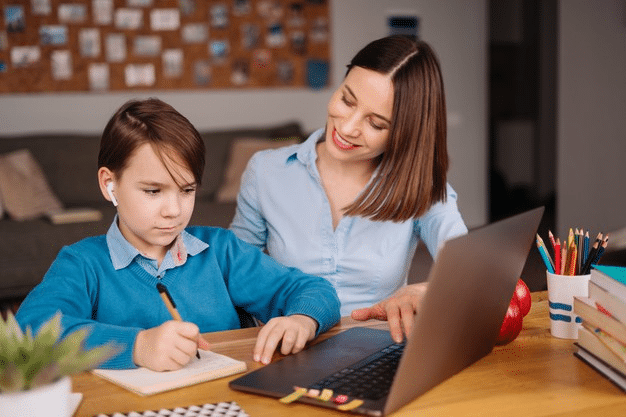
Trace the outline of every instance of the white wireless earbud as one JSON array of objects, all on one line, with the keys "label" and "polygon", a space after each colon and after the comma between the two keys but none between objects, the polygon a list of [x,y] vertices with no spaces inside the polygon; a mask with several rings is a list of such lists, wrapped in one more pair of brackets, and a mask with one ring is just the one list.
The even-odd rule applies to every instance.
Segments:
[{"label": "white wireless earbud", "polygon": [[118,204],[118,203],[113,193],[113,190],[114,184],[111,180],[111,182],[109,182],[106,188],[109,195],[114,206],[117,206]]}]

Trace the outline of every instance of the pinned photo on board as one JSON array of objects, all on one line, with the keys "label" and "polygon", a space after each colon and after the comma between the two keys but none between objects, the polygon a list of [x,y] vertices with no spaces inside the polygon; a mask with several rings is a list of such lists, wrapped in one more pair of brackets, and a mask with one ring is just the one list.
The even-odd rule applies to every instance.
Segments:
[{"label": "pinned photo on board", "polygon": [[305,32],[301,31],[293,31],[290,36],[290,46],[291,52],[297,55],[305,55],[307,51],[307,45],[306,36]]},{"label": "pinned photo on board", "polygon": [[4,7],[4,17],[7,33],[13,33],[24,32],[26,26],[24,10],[23,6],[19,5],[10,5]]},{"label": "pinned photo on board", "polygon": [[277,62],[276,71],[277,79],[280,84],[287,85],[292,84],[294,80],[294,66],[293,62],[285,60],[281,60]]},{"label": "pinned photo on board", "polygon": [[196,0],[179,0],[178,2],[180,11],[183,16],[187,16],[191,15],[195,13],[197,7]]},{"label": "pinned photo on board", "polygon": [[183,51],[180,49],[167,49],[163,51],[162,58],[163,75],[167,78],[180,78],[183,73]]},{"label": "pinned photo on board", "polygon": [[312,26],[310,30],[310,38],[312,42],[317,43],[324,43],[328,42],[329,32],[329,27],[327,19],[322,17],[319,17],[313,20]]},{"label": "pinned photo on board", "polygon": [[43,16],[50,15],[52,11],[51,0],[31,0],[31,13],[34,15],[38,15]]},{"label": "pinned photo on board", "polygon": [[194,63],[194,80],[196,85],[201,86],[207,86],[211,82],[211,78],[212,74],[210,61],[205,60],[199,60]]},{"label": "pinned photo on board", "polygon": [[100,31],[96,28],[89,28],[85,29],[81,29],[79,33],[79,42],[80,52],[82,57],[93,58],[97,57],[101,54],[100,47]]},{"label": "pinned photo on board", "polygon": [[85,4],[67,3],[61,3],[58,7],[58,18],[61,23],[82,23],[86,22],[87,18],[87,7]]},{"label": "pinned photo on board", "polygon": [[63,45],[67,44],[68,32],[67,26],[63,25],[44,25],[39,28],[40,45]]},{"label": "pinned photo on board", "polygon": [[124,34],[112,33],[107,35],[105,43],[106,59],[109,62],[122,62],[126,60],[127,53],[126,44],[126,38]]},{"label": "pinned photo on board", "polygon": [[19,46],[11,48],[11,63],[13,67],[18,68],[25,68],[35,64],[40,61],[41,57],[41,49],[37,46]]},{"label": "pinned photo on board", "polygon": [[282,24],[278,22],[274,23],[270,23],[267,28],[266,41],[265,39],[267,47],[275,48],[284,46],[286,43],[286,38]]},{"label": "pinned photo on board", "polygon": [[133,43],[134,47],[133,51],[135,55],[140,56],[158,56],[161,52],[161,37],[154,35],[147,35],[145,36],[136,36]]},{"label": "pinned photo on board", "polygon": [[101,25],[110,25],[113,20],[113,0],[93,0],[92,5],[92,11],[94,23]]},{"label": "pinned photo on board", "polygon": [[244,49],[252,49],[256,48],[259,44],[260,34],[260,30],[258,24],[249,23],[245,23],[240,26],[241,34],[241,44]]},{"label": "pinned photo on board", "polygon": [[209,47],[210,51],[209,51],[214,63],[217,64],[222,64],[226,59],[228,55],[229,51],[229,44],[227,40],[214,40],[216,41],[211,41]]},{"label": "pinned photo on board", "polygon": [[104,91],[109,90],[110,73],[108,64],[98,63],[94,63],[89,65],[88,72],[89,86],[91,91]]},{"label": "pinned photo on board", "polygon": [[124,8],[120,8],[115,10],[114,20],[116,28],[120,30],[135,30],[140,29],[143,25],[143,15],[142,10],[136,9]]},{"label": "pinned photo on board", "polygon": [[244,16],[249,14],[252,10],[252,8],[250,0],[234,0],[233,9],[233,14],[236,16]]},{"label": "pinned photo on board", "polygon": [[150,87],[155,84],[156,78],[155,68],[153,64],[130,64],[125,66],[125,81],[127,86],[132,87]]},{"label": "pinned photo on board", "polygon": [[53,80],[69,80],[73,75],[71,54],[69,50],[54,50],[51,54],[51,72]]},{"label": "pinned photo on board", "polygon": [[240,86],[247,84],[249,80],[249,64],[246,60],[238,59],[232,64],[231,73],[231,82],[233,85]]},{"label": "pinned photo on board", "polygon": [[224,29],[228,26],[229,22],[228,9],[225,4],[217,4],[210,7],[210,17],[211,27],[218,29]]},{"label": "pinned photo on board", "polygon": [[188,44],[200,43],[204,43],[208,38],[208,26],[204,23],[190,23],[183,26],[181,35],[184,42]]}]

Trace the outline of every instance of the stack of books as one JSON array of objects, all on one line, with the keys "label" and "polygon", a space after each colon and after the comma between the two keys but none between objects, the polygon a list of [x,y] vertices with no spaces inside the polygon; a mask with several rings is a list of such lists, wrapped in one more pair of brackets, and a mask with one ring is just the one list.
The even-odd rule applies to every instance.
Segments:
[{"label": "stack of books", "polygon": [[602,265],[596,265],[591,271],[588,297],[574,297],[573,311],[584,321],[578,333],[577,350],[573,353],[626,392],[626,268],[622,267]]}]

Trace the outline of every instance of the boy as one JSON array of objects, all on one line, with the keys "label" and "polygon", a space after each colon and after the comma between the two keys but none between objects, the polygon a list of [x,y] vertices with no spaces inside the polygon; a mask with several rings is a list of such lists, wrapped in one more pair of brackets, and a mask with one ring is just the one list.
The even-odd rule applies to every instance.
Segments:
[{"label": "boy", "polygon": [[[128,102],[114,114],[103,132],[98,161],[98,181],[103,196],[117,207],[117,214],[106,235],[87,238],[62,249],[41,283],[27,296],[15,316],[21,325],[37,328],[58,310],[62,311],[64,335],[86,325],[92,327],[86,348],[112,341],[122,348],[121,352],[103,364],[104,368],[129,368],[141,366],[160,371],[181,368],[191,360],[199,348],[206,349],[210,346],[199,333],[240,328],[236,307],[242,308],[266,324],[260,331],[253,354],[255,360],[268,364],[279,343],[283,354],[296,353],[310,340],[336,323],[339,318],[339,302],[335,291],[328,281],[279,264],[254,247],[239,240],[229,231],[210,227],[187,227],[193,211],[196,190],[202,179],[205,147],[199,134],[187,119],[170,106],[157,99]],[[177,308],[184,321],[173,321],[157,290],[157,283],[164,285],[177,304]]]}]

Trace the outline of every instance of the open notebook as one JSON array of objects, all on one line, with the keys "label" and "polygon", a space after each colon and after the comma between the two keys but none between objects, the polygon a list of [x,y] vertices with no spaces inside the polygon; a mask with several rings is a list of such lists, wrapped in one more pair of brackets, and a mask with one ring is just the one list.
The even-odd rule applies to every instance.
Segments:
[{"label": "open notebook", "polygon": [[119,370],[101,369],[96,369],[91,372],[99,376],[138,394],[146,396],[219,378],[242,372],[247,369],[246,363],[211,351],[198,350],[201,359],[194,359],[183,368],[175,371],[158,372],[143,368]]}]

